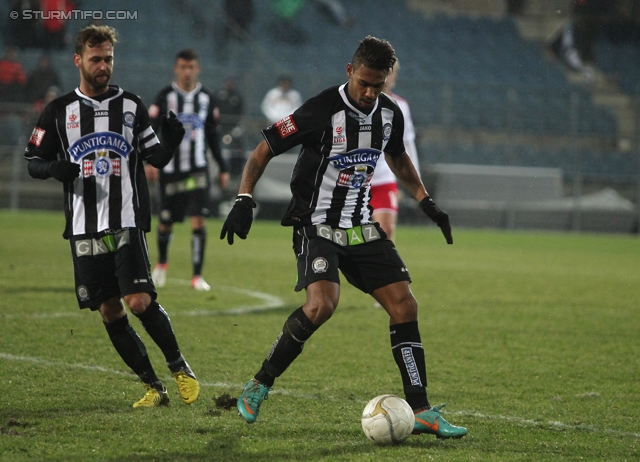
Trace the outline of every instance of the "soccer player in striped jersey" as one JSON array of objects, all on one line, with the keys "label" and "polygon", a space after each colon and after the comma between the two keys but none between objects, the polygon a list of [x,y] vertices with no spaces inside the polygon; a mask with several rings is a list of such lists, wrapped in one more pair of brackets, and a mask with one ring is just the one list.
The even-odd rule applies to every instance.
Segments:
[{"label": "soccer player in striped jersey", "polygon": [[190,404],[198,398],[200,388],[197,379],[181,353],[168,315],[156,299],[157,294],[151,276],[145,233],[150,230],[151,213],[143,160],[161,169],[169,161],[184,136],[184,129],[173,113],[160,122],[161,143],[151,126],[146,108],[137,96],[109,83],[113,71],[116,31],[112,27],[91,25],[82,29],[76,36],[74,62],[80,73],[80,84],[74,91],[51,102],[44,110],[33,131],[24,156],[29,161],[28,170],[32,177],[41,179],[54,178],[63,183],[66,224],[63,236],[69,240],[73,259],[76,295],[79,307],[99,312],[113,346],[124,361],[139,376],[147,391],[132,407],[154,407],[169,404],[169,395],[150,362],[145,346],[129,322],[122,299],[163,353],[168,367],[178,387],[179,394],[184,404]]},{"label": "soccer player in striped jersey", "polygon": [[161,116],[174,112],[185,127],[186,134],[173,158],[160,172],[152,166],[147,166],[147,177],[159,180],[159,223],[157,231],[157,239],[159,257],[152,274],[154,282],[159,288],[165,285],[168,266],[168,252],[174,222],[183,222],[185,216],[191,216],[192,236],[192,267],[193,271],[191,284],[194,289],[208,291],[210,287],[201,274],[204,261],[206,238],[206,217],[210,216],[209,179],[209,166],[206,149],[207,143],[219,167],[218,184],[221,189],[225,189],[229,181],[229,170],[220,150],[217,132],[219,111],[212,92],[204,87],[197,79],[200,72],[199,56],[194,50],[186,49],[178,52],[175,59],[174,68],[175,80],[168,86],[162,89],[149,109],[152,125],[156,128]]},{"label": "soccer player in striped jersey", "polygon": [[297,111],[262,131],[264,138],[253,151],[246,163],[236,201],[220,232],[232,245],[235,235],[246,239],[252,222],[253,190],[270,160],[297,145],[303,145],[291,178],[292,201],[281,223],[293,227],[293,243],[298,269],[297,291],[306,290],[306,302],[290,315],[256,375],[245,386],[237,402],[239,413],[249,424],[256,421],[261,405],[275,381],[299,355],[310,336],[331,317],[338,304],[340,292],[339,269],[352,285],[371,295],[389,313],[391,349],[401,376],[405,397],[415,413],[414,433],[428,433],[440,438],[460,438],[467,434],[467,429],[449,424],[439,412],[440,406],[431,406],[427,397],[427,378],[424,352],[418,325],[418,305],[409,288],[410,276],[392,241],[372,218],[373,211],[370,205],[370,181],[379,158],[384,155],[392,171],[419,203],[421,208],[441,229],[448,244],[453,243],[448,215],[438,208],[428,194],[403,145],[404,120],[402,112],[394,100],[381,92],[396,60],[395,51],[387,41],[368,36],[360,44],[347,68],[348,83],[328,89],[304,103]]}]

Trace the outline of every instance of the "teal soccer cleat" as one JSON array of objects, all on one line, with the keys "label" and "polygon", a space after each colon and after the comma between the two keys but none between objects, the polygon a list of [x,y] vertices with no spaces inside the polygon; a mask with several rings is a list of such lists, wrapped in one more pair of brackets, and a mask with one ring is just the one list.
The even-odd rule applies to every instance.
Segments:
[{"label": "teal soccer cleat", "polygon": [[460,438],[468,434],[468,430],[465,428],[452,425],[445,420],[439,412],[446,404],[433,407],[416,413],[413,434],[432,434],[441,439]]},{"label": "teal soccer cleat", "polygon": [[254,423],[257,419],[262,402],[267,399],[270,388],[252,378],[245,386],[240,396],[237,401],[237,407],[240,415],[249,423]]}]

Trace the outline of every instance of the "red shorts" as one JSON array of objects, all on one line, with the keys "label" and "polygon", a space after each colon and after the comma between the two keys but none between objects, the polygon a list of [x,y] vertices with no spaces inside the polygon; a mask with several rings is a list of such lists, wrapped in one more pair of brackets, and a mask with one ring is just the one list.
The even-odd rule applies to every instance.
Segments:
[{"label": "red shorts", "polygon": [[370,190],[371,196],[370,205],[373,207],[374,211],[398,214],[398,188],[397,183],[387,183],[381,185],[371,186]]}]

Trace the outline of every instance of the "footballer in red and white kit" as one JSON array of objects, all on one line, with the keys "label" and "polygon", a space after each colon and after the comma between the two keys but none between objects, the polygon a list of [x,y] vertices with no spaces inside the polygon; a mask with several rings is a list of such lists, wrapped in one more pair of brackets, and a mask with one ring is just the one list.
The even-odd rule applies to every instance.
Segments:
[{"label": "footballer in red and white kit", "polygon": [[[371,205],[374,209],[374,220],[380,223],[390,239],[394,240],[398,209],[398,187],[396,178],[384,159],[378,164],[371,182]],[[418,173],[420,172],[418,155],[415,143],[416,134],[408,102],[398,95],[392,92],[399,72],[399,65],[397,61],[392,73],[388,76],[384,91],[388,95],[395,100],[404,115],[405,129],[403,138],[405,149]]]}]

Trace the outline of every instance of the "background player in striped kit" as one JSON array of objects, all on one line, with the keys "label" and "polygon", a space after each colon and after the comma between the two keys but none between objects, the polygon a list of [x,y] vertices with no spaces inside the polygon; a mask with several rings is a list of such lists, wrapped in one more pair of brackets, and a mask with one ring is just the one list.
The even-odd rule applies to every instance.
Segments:
[{"label": "background player in striped kit", "polygon": [[[386,233],[389,239],[394,241],[398,210],[398,187],[396,178],[383,156],[378,160],[371,182],[371,198],[370,205],[374,208],[373,220],[379,223]],[[405,149],[419,175],[420,174],[419,161],[415,141],[415,131],[408,102],[393,92],[400,67],[398,60],[388,76],[383,92],[394,99],[402,111],[404,118],[404,134],[403,138]]]},{"label": "background player in striped kit", "polygon": [[467,435],[467,429],[449,424],[439,412],[440,407],[430,405],[427,395],[427,378],[424,352],[418,327],[418,307],[409,287],[411,278],[393,243],[378,224],[372,221],[369,184],[379,157],[384,155],[392,171],[419,203],[421,208],[441,229],[448,244],[453,244],[448,215],[438,208],[428,194],[405,149],[403,142],[404,123],[401,110],[393,100],[382,92],[388,75],[396,61],[395,52],[387,41],[368,36],[360,44],[347,68],[348,83],[327,89],[303,104],[297,111],[262,131],[264,140],[255,148],[246,163],[236,201],[223,226],[221,234],[232,245],[235,234],[244,239],[250,230],[254,202],[251,195],[257,182],[272,158],[298,145],[302,145],[291,179],[292,200],[282,221],[282,225],[294,227],[293,243],[298,269],[297,291],[306,290],[306,302],[289,316],[257,373],[245,386],[237,402],[239,413],[249,424],[256,421],[261,405],[275,381],[299,355],[310,336],[332,316],[339,302],[340,290],[339,269],[352,285],[374,297],[389,314],[391,350],[400,373],[406,400],[415,412],[414,433],[428,433],[440,438],[459,438]]},{"label": "background player in striped kit", "polygon": [[156,128],[161,116],[166,115],[171,111],[177,113],[186,130],[186,135],[171,161],[159,172],[152,166],[147,166],[147,177],[159,181],[159,223],[157,235],[159,258],[152,275],[155,284],[159,287],[165,286],[168,264],[168,250],[172,235],[173,222],[183,222],[185,215],[191,216],[192,234],[192,262],[193,270],[191,286],[197,290],[210,290],[210,286],[201,275],[204,260],[206,241],[206,217],[210,215],[209,178],[209,164],[206,151],[207,143],[219,167],[218,184],[221,189],[226,189],[229,179],[229,169],[221,154],[217,132],[219,114],[213,93],[204,87],[198,80],[200,66],[198,54],[194,50],[186,49],[178,52],[175,59],[174,68],[175,80],[168,86],[162,89],[149,109],[152,125]]},{"label": "background player in striped kit", "polygon": [[42,179],[53,177],[64,184],[66,226],[63,236],[69,240],[73,258],[76,294],[80,308],[89,308],[100,313],[111,342],[124,361],[141,379],[148,392],[132,407],[154,407],[169,404],[168,392],[154,371],[142,341],[131,325],[121,299],[125,302],[163,353],[183,402],[189,405],[198,398],[200,388],[195,376],[181,353],[168,315],[156,300],[156,292],[151,277],[145,233],[150,230],[151,213],[143,160],[161,168],[169,161],[184,135],[184,129],[173,113],[160,122],[162,144],[152,129],[146,108],[138,97],[115,86],[109,86],[114,60],[115,29],[107,26],[87,26],[76,36],[74,62],[80,73],[80,85],[72,92],[53,101],[45,108],[34,129],[24,156],[29,161],[28,170],[32,177]]}]

